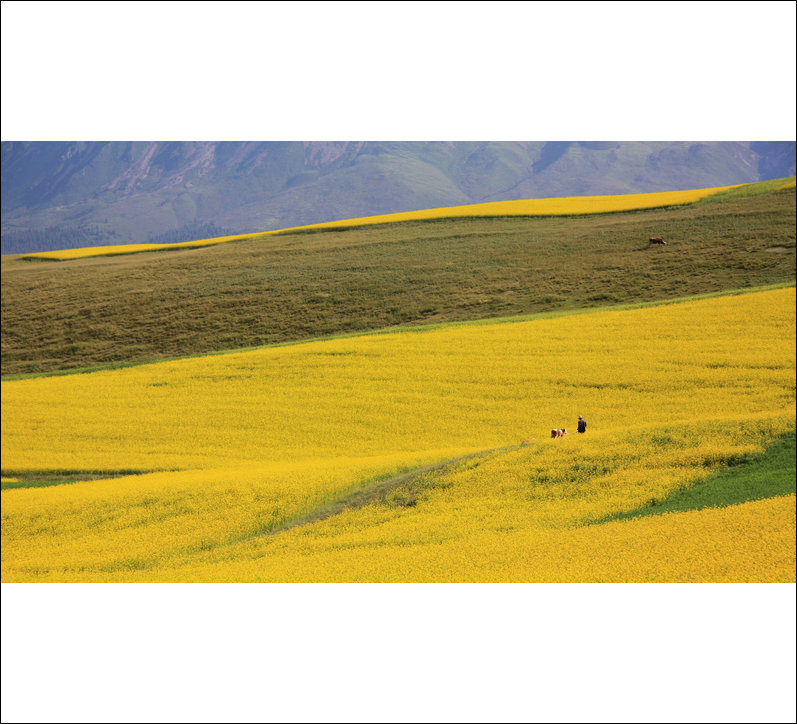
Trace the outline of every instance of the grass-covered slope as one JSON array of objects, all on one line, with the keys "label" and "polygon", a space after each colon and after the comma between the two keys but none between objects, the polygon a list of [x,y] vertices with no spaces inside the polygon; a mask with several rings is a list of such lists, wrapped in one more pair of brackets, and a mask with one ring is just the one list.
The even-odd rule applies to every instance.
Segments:
[{"label": "grass-covered slope", "polygon": [[26,260],[69,260],[99,256],[119,255],[152,251],[176,251],[249,239],[258,239],[278,233],[350,228],[408,221],[511,216],[560,216],[598,214],[682,205],[696,202],[714,194],[730,191],[736,187],[719,187],[701,189],[624,195],[511,200],[427,209],[348,219],[289,228],[258,234],[228,236],[173,244],[145,244],[87,247],[35,253],[21,256]]},{"label": "grass-covered slope", "polygon": [[[202,353],[403,325],[475,319],[649,301],[795,281],[795,190],[782,183],[768,186],[752,185],[732,196],[681,207],[588,216],[536,218],[467,218],[412,221],[346,229],[303,231],[191,250],[81,259],[63,263],[27,262],[10,256],[2,259],[2,375],[59,370]],[[647,237],[656,234],[669,241],[666,247],[648,248]]]}]

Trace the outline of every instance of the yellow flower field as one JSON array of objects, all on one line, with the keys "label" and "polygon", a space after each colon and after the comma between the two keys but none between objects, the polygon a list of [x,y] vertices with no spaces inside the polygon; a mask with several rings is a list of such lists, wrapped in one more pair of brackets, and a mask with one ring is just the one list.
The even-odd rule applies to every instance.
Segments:
[{"label": "yellow flower field", "polygon": [[149,251],[164,251],[172,249],[191,248],[214,245],[226,242],[251,238],[253,234],[242,234],[192,241],[169,244],[141,244],[107,245],[91,247],[64,249],[55,251],[41,252],[26,254],[25,257],[60,260],[66,260],[97,256],[121,255]]},{"label": "yellow flower field", "polygon": [[691,203],[734,186],[701,189],[624,195],[513,200],[419,210],[328,222],[259,233],[229,236],[171,244],[139,244],[89,247],[27,254],[27,257],[58,260],[65,260],[89,257],[207,246],[243,239],[253,239],[288,231],[357,226],[395,222],[458,217],[485,216],[551,216],[593,214],[653,208]]},{"label": "yellow flower field", "polygon": [[[729,506],[567,529],[524,527],[501,529],[478,528],[464,535],[465,526],[457,520],[458,537],[439,535],[443,521],[434,523],[440,540],[430,540],[428,521],[403,521],[403,526],[387,527],[359,520],[349,536],[322,529],[304,536],[290,531],[282,541],[258,541],[245,551],[223,549],[214,556],[205,555],[200,565],[180,565],[170,569],[131,573],[128,580],[203,580],[221,582],[248,580],[268,582],[296,581],[453,582],[779,582],[794,581],[795,495]],[[108,577],[94,575],[86,580],[104,580]],[[370,536],[357,535],[363,527]]]},{"label": "yellow flower field", "polygon": [[[604,523],[605,516],[637,508],[701,479],[733,455],[759,451],[795,424],[795,289],[791,288],[621,311],[603,311],[551,319],[473,324],[345,338],[81,374],[2,382],[2,452],[4,477],[22,478],[33,471],[160,471],[63,485],[3,490],[3,580],[474,581],[647,581],[794,580],[794,495],[723,508]],[[486,452],[421,476],[416,500],[402,503],[402,494],[294,528],[289,524],[349,493],[407,471],[481,451]],[[552,427],[569,427],[572,433],[559,440],[548,439]],[[578,413],[589,420],[587,435],[574,433]]]}]

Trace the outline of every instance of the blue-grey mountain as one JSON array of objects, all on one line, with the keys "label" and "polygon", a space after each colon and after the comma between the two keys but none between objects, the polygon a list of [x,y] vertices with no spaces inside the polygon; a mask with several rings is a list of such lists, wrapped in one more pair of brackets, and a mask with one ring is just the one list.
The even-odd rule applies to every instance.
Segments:
[{"label": "blue-grey mountain", "polygon": [[795,142],[541,142],[3,142],[2,147],[2,253],[13,253],[104,244],[180,241],[232,233],[244,233],[377,214],[508,199],[648,192],[727,185],[795,175]]}]

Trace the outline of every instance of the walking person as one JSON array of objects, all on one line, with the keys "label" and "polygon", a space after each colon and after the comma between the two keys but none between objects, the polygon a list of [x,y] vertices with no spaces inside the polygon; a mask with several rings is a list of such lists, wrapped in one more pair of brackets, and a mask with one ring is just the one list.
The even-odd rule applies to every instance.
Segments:
[{"label": "walking person", "polygon": [[586,422],[583,417],[579,415],[578,419],[577,432],[580,433],[584,433],[586,429]]}]

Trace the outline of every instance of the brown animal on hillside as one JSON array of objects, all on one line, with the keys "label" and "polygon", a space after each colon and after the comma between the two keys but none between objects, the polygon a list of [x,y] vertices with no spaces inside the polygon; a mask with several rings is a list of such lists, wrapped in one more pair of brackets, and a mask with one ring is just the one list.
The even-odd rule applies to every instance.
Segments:
[{"label": "brown animal on hillside", "polygon": [[667,245],[667,244],[666,240],[665,242],[662,237],[650,237],[649,240],[649,245]]},{"label": "brown animal on hillside", "polygon": [[551,439],[556,438],[563,437],[566,433],[567,435],[567,430],[565,429],[552,429],[551,434]]}]

